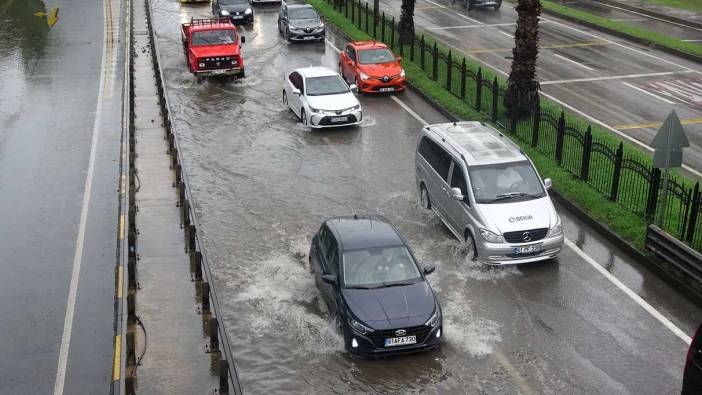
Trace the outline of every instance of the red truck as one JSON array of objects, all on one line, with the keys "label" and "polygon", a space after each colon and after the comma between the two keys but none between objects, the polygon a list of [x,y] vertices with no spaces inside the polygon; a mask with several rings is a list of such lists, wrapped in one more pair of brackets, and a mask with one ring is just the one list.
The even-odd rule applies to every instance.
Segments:
[{"label": "red truck", "polygon": [[244,61],[240,53],[240,42],[245,44],[245,36],[239,37],[235,26],[229,18],[214,18],[210,19],[193,19],[189,22],[181,25],[181,34],[183,47],[190,72],[199,77],[204,76],[234,76],[241,78],[245,76]]}]

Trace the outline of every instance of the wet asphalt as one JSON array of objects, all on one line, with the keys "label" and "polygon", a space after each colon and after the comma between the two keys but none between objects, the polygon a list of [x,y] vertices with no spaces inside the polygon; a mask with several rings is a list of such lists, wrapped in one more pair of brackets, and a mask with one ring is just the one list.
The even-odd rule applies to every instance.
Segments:
[{"label": "wet asphalt", "polygon": [[[53,392],[66,311],[96,114],[103,47],[103,2],[74,0],[64,2],[29,0],[2,0],[0,4],[0,166],[0,327],[0,394],[44,394]],[[102,100],[109,107],[102,110],[90,201],[85,228],[85,235],[70,346],[67,357],[64,393],[104,393],[109,391],[112,378],[115,267],[117,250],[119,165],[121,125],[121,81],[123,56],[119,50],[115,36],[112,58],[115,62],[106,74]],[[32,15],[40,11],[47,11],[60,6],[59,21],[50,30],[45,19]],[[117,2],[116,24],[120,16]]]},{"label": "wet asphalt", "polygon": [[[320,393],[365,392],[398,393],[425,391],[431,393],[678,393],[687,345],[592,267],[576,250],[567,247],[557,261],[514,267],[485,267],[466,259],[461,247],[437,218],[417,209],[413,169],[413,150],[422,124],[401,107],[400,102],[431,124],[447,120],[410,91],[396,96],[360,96],[365,121],[357,128],[310,132],[280,102],[284,73],[295,68],[320,64],[336,69],[338,56],[332,44],[342,46],[344,41],[329,33],[327,44],[288,44],[278,36],[276,25],[277,6],[255,7],[256,23],[240,32],[248,38],[243,50],[248,76],[242,80],[206,80],[199,83],[187,70],[180,43],[179,24],[193,17],[209,15],[209,5],[183,5],[173,0],[153,0],[154,22],[170,101],[206,249],[242,383],[247,393]],[[421,262],[435,264],[438,270],[429,277],[444,310],[445,339],[438,351],[385,360],[364,360],[351,357],[345,351],[311,275],[307,255],[311,238],[324,218],[352,213],[379,213],[392,220],[405,235]],[[562,209],[567,238],[690,335],[702,318],[702,311]]]},{"label": "wet asphalt", "polygon": [[[673,109],[684,123],[692,147],[685,151],[684,162],[699,173],[702,168],[702,66],[692,62],[590,29],[563,22],[544,14],[541,18],[540,31],[541,37],[537,71],[537,78],[545,95],[566,104],[595,124],[604,125],[612,132],[647,146],[652,140],[659,126]],[[512,2],[505,2],[499,11],[489,8],[479,8],[468,12],[459,0],[453,6],[449,0],[417,0],[414,22],[418,28],[426,31],[506,78],[510,70],[517,15]],[[380,0],[381,11],[399,18],[401,0]],[[698,31],[692,30],[690,38],[697,37]]]}]

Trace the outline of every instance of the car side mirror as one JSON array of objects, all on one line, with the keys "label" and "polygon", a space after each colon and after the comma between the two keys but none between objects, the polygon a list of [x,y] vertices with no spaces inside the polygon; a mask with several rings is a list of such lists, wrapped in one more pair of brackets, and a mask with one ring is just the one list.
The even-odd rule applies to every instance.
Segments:
[{"label": "car side mirror", "polygon": [[323,275],[322,276],[322,280],[326,283],[332,285],[338,285],[338,283],[337,276],[332,274],[325,274]]},{"label": "car side mirror", "polygon": [[434,272],[435,270],[435,266],[433,265],[426,265],[423,267],[423,271],[425,275],[428,275]]},{"label": "car side mirror", "polygon": [[401,62],[403,58],[401,57],[403,56],[396,56],[397,61],[400,62]]},{"label": "car side mirror", "polygon": [[550,178],[546,178],[545,180],[544,178],[544,185],[547,191],[551,189],[553,184],[551,179]]},{"label": "car side mirror", "polygon": [[354,61],[349,59],[347,62],[348,65],[353,67],[354,65]]},{"label": "car side mirror", "polygon": [[246,41],[246,37],[245,36],[241,36],[241,42],[243,45]]},{"label": "car side mirror", "polygon": [[455,200],[459,201],[463,201],[464,200],[464,196],[461,191],[460,188],[451,188],[450,193],[450,197]]},{"label": "car side mirror", "polygon": [[358,92],[358,88],[356,84],[350,84],[349,87],[352,92],[356,93]]},{"label": "car side mirror", "polygon": [[293,88],[291,92],[296,95],[300,96],[301,95],[301,91],[297,88]]}]

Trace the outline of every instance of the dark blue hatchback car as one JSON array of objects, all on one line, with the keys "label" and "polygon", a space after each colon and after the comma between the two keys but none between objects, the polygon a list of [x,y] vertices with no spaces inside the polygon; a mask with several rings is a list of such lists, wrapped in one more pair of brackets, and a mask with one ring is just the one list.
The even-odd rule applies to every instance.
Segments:
[{"label": "dark blue hatchback car", "polygon": [[346,349],[355,354],[366,356],[382,356],[415,352],[436,348],[440,343],[442,335],[442,320],[441,309],[425,276],[434,271],[434,266],[426,266],[420,270],[414,256],[398,230],[381,216],[355,216],[331,218],[323,223],[313,239],[309,256],[314,273],[316,283],[332,312],[336,314],[338,327],[343,334]]}]

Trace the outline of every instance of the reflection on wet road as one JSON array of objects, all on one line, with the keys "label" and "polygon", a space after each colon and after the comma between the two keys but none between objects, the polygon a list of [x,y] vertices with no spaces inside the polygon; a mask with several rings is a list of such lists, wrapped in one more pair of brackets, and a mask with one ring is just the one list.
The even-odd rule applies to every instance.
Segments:
[{"label": "reflection on wet road", "polygon": [[[421,213],[415,202],[413,153],[421,124],[391,98],[361,96],[365,119],[360,127],[333,131],[309,132],[281,102],[283,74],[293,68],[321,64],[336,69],[338,55],[329,44],[289,45],[276,34],[277,6],[256,8],[256,25],[244,28],[247,79],[234,82],[207,80],[199,83],[187,72],[180,43],[179,24],[193,16],[207,16],[210,7],[182,5],[175,0],[154,0],[154,18],[170,102],[194,195],[207,251],[243,385],[249,393],[433,392],[506,393],[638,392],[663,393],[678,392],[686,345],[596,272],[569,248],[558,261],[518,267],[492,268],[468,261],[460,246],[436,217]],[[445,340],[439,351],[371,362],[350,357],[342,348],[342,341],[315,286],[307,257],[310,239],[322,220],[331,216],[366,212],[382,214],[399,226],[422,263],[435,264],[438,270],[429,277],[444,310]],[[410,92],[398,96],[431,123],[446,120]],[[700,317],[698,309],[690,308],[697,316],[675,316],[676,323],[689,331]],[[663,286],[659,295],[680,298]]]}]

